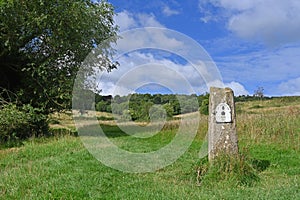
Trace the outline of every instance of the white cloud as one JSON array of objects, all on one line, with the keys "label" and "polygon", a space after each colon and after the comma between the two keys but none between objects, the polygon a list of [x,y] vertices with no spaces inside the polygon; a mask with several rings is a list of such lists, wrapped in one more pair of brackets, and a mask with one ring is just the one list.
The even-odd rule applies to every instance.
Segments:
[{"label": "white cloud", "polygon": [[225,83],[225,87],[229,87],[230,88],[234,91],[234,95],[237,96],[245,95],[249,95],[249,92],[245,89],[243,85],[237,82],[233,81],[229,83]]},{"label": "white cloud", "polygon": [[201,21],[205,23],[207,23],[211,21],[216,21],[215,18],[210,15],[206,15],[206,16],[200,18]]},{"label": "white cloud", "polygon": [[155,16],[154,14],[150,14],[140,13],[141,14],[137,14],[137,21],[139,22],[139,26],[142,27],[164,27],[161,23],[157,21]]},{"label": "white cloud", "polygon": [[[171,36],[166,35],[162,29],[165,28],[162,24],[157,21],[155,16],[152,14],[141,13],[133,14],[127,11],[124,11],[119,13],[115,16],[115,20],[116,24],[120,27],[120,31],[122,32],[121,37],[118,41],[118,49],[126,50],[127,49],[131,49],[134,47],[143,47],[160,46],[163,44],[166,49],[172,49],[181,47],[184,44]],[[142,29],[134,31],[130,31],[131,30],[138,28],[143,28],[145,27],[152,27],[163,28],[161,29],[156,29],[148,30]],[[126,34],[126,30],[131,32],[127,32]],[[125,37],[127,39],[121,39]]]},{"label": "white cloud", "polygon": [[133,17],[129,12],[125,11],[119,13],[118,12],[115,16],[114,20],[119,27],[120,29],[120,31],[122,31],[137,27],[138,25]]},{"label": "white cloud", "polygon": [[[138,89],[145,86],[160,85],[175,94],[194,94],[192,93],[202,94],[209,91],[209,86],[226,87],[230,87],[234,92],[235,96],[244,95],[249,95],[249,93],[242,84],[234,81],[224,84],[218,80],[214,82],[206,83],[201,76],[203,76],[194,67],[189,64],[179,64],[167,59],[157,59],[151,54],[146,54],[137,52],[133,52],[128,56],[122,57],[119,61],[123,67],[108,74],[104,73],[100,80],[99,88],[103,89],[102,92],[103,95],[126,95],[130,93],[133,93]],[[161,91],[155,91],[159,93]]]},{"label": "white cloud", "polygon": [[234,80],[238,81],[242,80],[265,81],[282,81],[300,76],[300,67],[299,63],[300,53],[300,43],[296,43],[292,45],[286,45],[276,48],[264,48],[264,46],[258,43],[245,42],[234,37],[227,37],[223,38],[207,41],[201,42],[206,49],[211,54],[218,67],[221,71],[225,81],[230,81]]},{"label": "white cloud", "polygon": [[153,14],[139,13],[133,14],[125,10],[116,14],[114,20],[119,27],[120,29],[120,31],[124,31],[135,28],[148,27],[164,27],[162,24],[157,21],[155,16]]},{"label": "white cloud", "polygon": [[280,81],[284,81],[290,79],[300,76],[299,64],[300,50],[300,45],[296,45],[292,46],[285,46],[278,49],[259,50],[255,50],[252,52],[239,53],[238,55],[235,55],[215,57],[215,61],[217,65],[222,72],[223,77],[224,81],[233,80],[245,83],[251,83],[253,84],[273,82],[276,83]]},{"label": "white cloud", "polygon": [[164,6],[163,11],[162,9],[163,14],[167,16],[178,15],[180,12],[176,10],[174,10],[167,6]]},{"label": "white cloud", "polygon": [[208,0],[204,1],[200,0],[200,6],[202,11],[206,16],[203,17],[206,21],[211,18],[217,18],[212,16],[216,14],[211,11],[212,9],[208,11],[204,11],[203,7],[208,4],[220,9],[219,15],[223,15],[228,21],[228,29],[240,37],[246,39],[256,39],[264,41],[267,44],[272,46],[282,44],[294,42],[300,40],[300,1],[298,0],[245,0],[241,1],[223,0]]},{"label": "white cloud", "polygon": [[278,86],[278,90],[280,93],[281,94],[285,96],[299,96],[300,94],[300,77],[298,78],[289,80],[285,82],[283,82]]},{"label": "white cloud", "polygon": [[254,91],[259,86],[264,87],[267,95],[283,95],[288,94],[283,90],[279,90],[279,84],[300,77],[300,66],[299,62],[300,54],[300,43],[295,43],[292,45],[286,45],[275,48],[264,48],[263,44],[246,42],[234,37],[226,37],[202,43],[213,56],[214,61],[221,72],[224,82],[228,82],[235,81],[243,84],[248,91]]},{"label": "white cloud", "polygon": [[[166,29],[158,22],[153,14],[138,13],[134,15],[126,11],[119,13],[115,20],[122,30],[121,38],[114,47],[117,49],[117,55],[115,59],[120,63],[120,68],[108,74],[104,74],[100,79],[99,88],[102,88],[102,94],[116,94],[124,95],[132,92],[145,84],[157,84],[165,86],[175,93],[196,93],[200,94],[206,92],[208,86],[215,85],[223,85],[219,82],[212,82],[215,80],[221,80],[220,75],[214,64],[206,53],[198,43],[183,34],[170,30]],[[172,59],[164,57],[164,55],[157,55],[157,51],[153,52],[148,49],[154,50],[158,50],[159,54],[174,54],[185,60],[187,64],[181,64],[185,62],[172,61]],[[141,27],[149,27],[149,26],[158,28],[135,29]],[[145,53],[145,48],[150,51]],[[196,70],[192,64],[198,67]],[[134,29],[127,31],[128,29]]]},{"label": "white cloud", "polygon": [[102,94],[106,95],[111,94],[116,94],[125,95],[129,93],[132,93],[139,88],[149,84],[154,84],[163,86],[174,93],[179,93],[190,94],[194,93],[201,94],[208,91],[208,86],[199,73],[191,64],[180,64],[168,59],[160,58],[156,58],[153,53],[147,53],[133,52],[128,55],[121,57],[119,61],[122,66],[117,70],[115,70],[108,74],[104,73],[101,78],[99,76],[99,86],[102,90]]},{"label": "white cloud", "polygon": [[215,6],[219,7],[223,7],[227,9],[242,11],[250,9],[254,7],[255,7],[256,4],[261,3],[267,0],[244,0],[240,1],[224,0],[207,0],[210,2]]},{"label": "white cloud", "polygon": [[167,29],[155,28],[145,28],[147,29],[141,28],[143,29],[137,29],[126,32],[121,33],[121,38],[116,42],[118,43],[114,47],[120,51],[117,53],[125,53],[129,51],[131,51],[135,49],[148,49],[146,48],[164,49],[169,51],[173,51],[179,53],[183,51],[188,51],[189,49],[186,50],[186,46],[188,45],[185,45],[184,41],[180,41],[180,38],[176,37],[176,35],[171,33],[172,34],[167,34],[171,32]]}]

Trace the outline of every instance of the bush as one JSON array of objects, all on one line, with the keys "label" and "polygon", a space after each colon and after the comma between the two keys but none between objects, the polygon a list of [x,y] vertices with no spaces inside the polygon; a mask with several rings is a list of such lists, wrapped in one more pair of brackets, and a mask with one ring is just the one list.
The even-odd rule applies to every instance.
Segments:
[{"label": "bush", "polygon": [[33,136],[39,136],[48,134],[48,129],[47,116],[43,114],[40,109],[34,108],[29,105],[25,105],[19,109],[15,104],[10,103],[2,106],[0,110],[0,144],[6,144],[9,146],[13,143],[20,141]]},{"label": "bush", "polygon": [[63,128],[59,127],[60,128],[50,128],[49,131],[50,132],[52,136],[65,136],[69,135],[72,136],[76,136],[77,138],[78,134],[77,130],[73,130],[68,128],[64,128],[63,126]]},{"label": "bush", "polygon": [[199,110],[201,114],[208,115],[209,113],[209,100],[208,99],[204,99],[202,102],[201,106],[200,106]]}]

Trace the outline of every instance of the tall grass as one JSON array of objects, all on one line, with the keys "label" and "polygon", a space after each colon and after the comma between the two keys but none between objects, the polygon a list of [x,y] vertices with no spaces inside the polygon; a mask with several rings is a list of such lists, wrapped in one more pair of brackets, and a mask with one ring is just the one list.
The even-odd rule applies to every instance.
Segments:
[{"label": "tall grass", "polygon": [[[200,159],[199,155],[207,130],[207,117],[201,116],[198,132],[193,142],[187,152],[171,165],[152,173],[140,174],[129,174],[112,169],[97,161],[84,147],[79,137],[61,136],[43,139],[33,139],[26,141],[23,147],[0,150],[0,199],[298,199],[300,195],[299,187],[300,183],[300,156],[299,145],[300,123],[299,102],[284,100],[280,106],[280,99],[267,101],[245,102],[238,105],[241,111],[237,116],[237,132],[239,140],[239,149],[242,156],[235,158],[224,156],[212,163],[208,163],[207,158]],[[149,152],[162,147],[172,140],[181,120],[168,121],[160,132],[151,138],[144,139],[136,139],[124,133],[112,123],[100,125],[108,132],[107,137],[121,148],[135,152]],[[72,129],[70,115],[62,115],[67,127]],[[190,127],[191,123],[196,123],[192,116],[191,120],[185,122],[184,126]],[[58,117],[59,126],[66,126]],[[262,105],[258,108],[250,108],[255,105]],[[258,176],[260,181],[256,182]]]},{"label": "tall grass", "polygon": [[251,160],[246,156],[241,154],[235,155],[222,154],[217,156],[214,160],[209,163],[207,157],[203,158],[197,170],[197,182],[199,186],[203,185],[207,187],[211,187],[212,185],[219,184],[225,184],[232,187],[243,186],[252,186],[255,182],[259,181],[259,177],[256,169],[252,165]]},{"label": "tall grass", "polygon": [[300,107],[289,107],[279,110],[278,109],[261,111],[261,113],[257,114],[251,114],[243,113],[238,115],[237,122],[237,131],[239,135],[239,140],[244,144],[249,144],[247,145],[256,144],[268,144],[277,145],[283,148],[289,149],[293,149],[299,151],[300,141]]}]

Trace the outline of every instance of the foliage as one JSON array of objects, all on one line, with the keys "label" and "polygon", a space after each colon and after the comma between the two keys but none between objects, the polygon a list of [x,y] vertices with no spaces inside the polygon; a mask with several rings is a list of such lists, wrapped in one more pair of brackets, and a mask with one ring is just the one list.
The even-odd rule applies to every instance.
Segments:
[{"label": "foliage", "polygon": [[246,102],[250,101],[263,100],[269,100],[277,97],[269,97],[265,96],[261,97],[256,96],[244,95],[240,95],[242,96],[238,96],[234,97],[236,103],[237,102]]},{"label": "foliage", "polygon": [[52,136],[56,137],[65,136],[78,136],[78,134],[77,130],[73,130],[65,127],[57,127],[53,128],[50,128],[49,131],[50,132]]},{"label": "foliage", "polygon": [[[112,5],[105,1],[75,0],[63,0],[59,1],[53,0],[25,1],[11,0],[9,1],[1,1],[0,9],[1,27],[0,37],[1,41],[0,46],[0,60],[1,66],[0,83],[0,87],[11,91],[17,94],[20,102],[23,104],[29,103],[35,107],[43,108],[45,113],[70,107],[73,82],[80,64],[94,47],[98,47],[102,54],[103,65],[97,68],[109,70],[117,66],[109,61],[109,57],[113,51],[110,47],[110,43],[115,41],[117,28],[113,22],[114,11]],[[90,67],[87,73],[92,75],[94,68]],[[8,96],[2,96],[4,99]]]},{"label": "foliage", "polygon": [[102,112],[111,112],[111,103],[107,101],[102,100],[100,101],[96,104],[96,110]]},{"label": "foliage", "polygon": [[152,114],[152,118],[160,119],[165,117],[168,119],[170,119],[175,115],[183,114],[198,111],[202,101],[205,101],[209,97],[208,94],[196,96],[195,94],[191,95],[157,94],[131,94],[126,96],[121,96],[117,95],[114,97],[110,96],[106,96],[96,95],[95,100],[96,105],[95,107],[97,111],[106,112],[113,112],[114,114],[125,115],[121,117],[124,119],[129,119],[131,118],[136,121],[149,121]]},{"label": "foliage", "polygon": [[3,106],[0,111],[0,143],[1,143],[7,146],[14,145],[14,143],[18,143],[25,139],[33,136],[38,137],[36,136],[48,135],[48,129],[47,116],[41,113],[40,110],[29,105],[23,105],[23,107],[19,108],[14,104],[10,103]]},{"label": "foliage", "polygon": [[163,105],[163,109],[165,110],[167,118],[172,118],[174,114],[176,111],[175,112],[176,107],[176,103],[175,106],[173,103],[173,105],[170,103],[165,104]]},{"label": "foliage", "polygon": [[204,99],[202,102],[200,107],[199,110],[201,114],[208,115],[209,113],[209,99]]}]

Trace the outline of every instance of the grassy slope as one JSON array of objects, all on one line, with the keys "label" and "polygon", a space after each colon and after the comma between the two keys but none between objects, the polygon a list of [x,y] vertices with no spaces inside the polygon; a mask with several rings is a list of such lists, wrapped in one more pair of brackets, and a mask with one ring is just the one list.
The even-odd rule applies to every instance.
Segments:
[{"label": "grassy slope", "polygon": [[[189,150],[173,164],[154,173],[138,174],[131,174],[120,172],[105,166],[96,160],[84,147],[79,138],[67,136],[54,138],[27,141],[24,147],[0,150],[0,199],[91,199],[209,199],[300,199],[300,152],[299,148],[300,122],[300,103],[299,98],[291,101],[278,99],[267,101],[246,102],[236,104],[239,111],[237,121],[240,150],[248,154],[255,159],[269,162],[268,167],[259,173],[261,181],[252,186],[232,186],[225,181],[201,186],[197,186],[196,171],[199,164],[198,152],[207,128],[205,117],[201,122],[199,132]],[[141,140],[133,139],[123,134],[115,127],[104,126],[118,136],[110,138],[122,148],[134,151],[142,151],[141,145],[149,150],[158,148],[171,140],[176,131],[166,130],[152,138]]]}]

